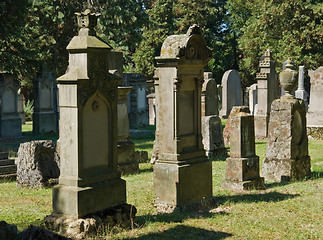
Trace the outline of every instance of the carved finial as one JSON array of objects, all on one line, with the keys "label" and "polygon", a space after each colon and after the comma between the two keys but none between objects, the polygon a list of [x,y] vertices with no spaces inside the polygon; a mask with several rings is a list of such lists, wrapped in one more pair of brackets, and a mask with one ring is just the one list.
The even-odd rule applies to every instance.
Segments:
[{"label": "carved finial", "polygon": [[97,23],[97,18],[102,14],[98,13],[92,13],[90,9],[87,9],[83,12],[79,13],[75,13],[77,16],[78,25],[80,29],[79,31],[79,35],[82,36],[95,36],[96,34],[95,30],[93,29],[96,27]]},{"label": "carved finial", "polygon": [[186,34],[189,36],[193,35],[194,34],[202,35],[201,34],[201,29],[197,24],[193,24],[188,30]]}]

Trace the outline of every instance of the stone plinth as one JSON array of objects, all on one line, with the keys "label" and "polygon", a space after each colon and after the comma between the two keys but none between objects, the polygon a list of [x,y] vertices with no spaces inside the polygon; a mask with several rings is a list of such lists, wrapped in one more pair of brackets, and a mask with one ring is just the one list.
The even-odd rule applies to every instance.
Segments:
[{"label": "stone plinth", "polygon": [[211,162],[206,157],[202,142],[201,123],[201,91],[203,80],[203,70],[211,56],[211,52],[201,35],[200,29],[197,25],[193,25],[186,34],[169,36],[163,43],[160,57],[156,58],[158,67],[155,72],[156,106],[157,110],[156,125],[156,135],[154,147],[154,154],[156,161],[154,167],[154,182],[155,204],[159,210],[172,209],[180,208],[200,201],[212,197],[212,167]]},{"label": "stone plinth", "polygon": [[137,172],[139,169],[139,164],[135,156],[135,144],[131,141],[129,131],[129,121],[127,105],[127,95],[131,92],[132,87],[118,87],[118,167],[119,171],[123,174],[128,174]]},{"label": "stone plinth", "polygon": [[237,71],[235,70],[229,70],[224,73],[224,74],[222,78],[222,108],[219,114],[221,118],[227,118],[229,115],[233,106],[241,106],[241,99],[242,101],[241,94],[241,82],[240,77]]},{"label": "stone plinth", "polygon": [[270,113],[270,107],[273,100],[278,98],[279,93],[279,86],[277,76],[275,69],[275,63],[272,59],[270,50],[266,50],[259,63],[260,72],[256,74],[258,92],[257,93],[257,110],[254,115],[255,125],[255,135],[256,139],[261,140],[267,138],[268,129],[268,125]]},{"label": "stone plinth", "polygon": [[19,84],[18,80],[14,79],[14,76],[8,73],[0,73],[0,138],[6,138],[17,137],[22,135],[21,120],[18,112],[17,105]]},{"label": "stone plinth", "polygon": [[60,150],[61,172],[58,185],[53,188],[53,216],[60,216],[74,218],[80,218],[89,214],[120,205],[126,202],[126,183],[120,176],[118,169],[117,142],[118,130],[117,115],[118,90],[117,86],[121,76],[115,74],[118,70],[113,70],[109,64],[111,47],[94,36],[97,15],[88,10],[77,14],[80,28],[78,36],[73,37],[67,48],[69,52],[69,66],[66,74],[58,78],[59,88],[60,120]]},{"label": "stone plinth", "polygon": [[33,130],[34,134],[37,134],[49,132],[57,132],[58,129],[57,124],[57,109],[53,108],[57,105],[56,100],[57,100],[55,91],[56,89],[56,81],[52,73],[47,70],[44,65],[33,82],[34,96],[34,101],[33,124]]},{"label": "stone plinth", "polygon": [[283,97],[280,99],[273,101],[271,108],[271,115],[269,125],[268,139],[266,157],[263,161],[262,170],[262,175],[267,180],[280,182],[281,181],[302,179],[311,175],[311,169],[310,158],[308,155],[308,139],[306,133],[306,109],[304,101],[299,100],[291,97]]},{"label": "stone plinth", "polygon": [[237,114],[230,116],[232,126],[234,126],[230,133],[230,157],[226,159],[226,179],[222,183],[222,187],[232,190],[239,190],[262,189],[264,188],[264,179],[259,176],[259,157],[255,155],[255,147],[254,124],[254,116],[247,112],[245,108],[238,110],[239,107],[236,107]]},{"label": "stone plinth", "polygon": [[18,151],[17,168],[17,187],[31,187],[40,188],[50,184],[51,179],[56,179],[60,176],[59,161],[58,157],[55,152],[55,148],[53,143],[49,140],[42,140],[38,141],[27,142],[21,144]]}]

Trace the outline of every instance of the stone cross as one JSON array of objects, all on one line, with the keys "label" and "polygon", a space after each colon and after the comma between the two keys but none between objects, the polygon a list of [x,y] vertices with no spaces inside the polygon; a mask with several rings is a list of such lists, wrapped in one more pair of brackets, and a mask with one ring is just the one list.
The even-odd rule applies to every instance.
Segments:
[{"label": "stone cross", "polygon": [[206,158],[202,143],[201,124],[201,92],[203,81],[203,72],[204,68],[211,56],[211,51],[207,46],[201,34],[201,29],[196,25],[192,25],[186,34],[168,36],[162,46],[160,56],[156,58],[158,68],[155,70],[156,107],[157,111],[156,124],[156,138],[154,146],[154,153],[157,159],[154,168],[154,187],[156,199],[155,204],[160,211],[172,210],[187,205],[199,202],[204,199],[209,199],[212,195],[212,166],[210,161]]}]

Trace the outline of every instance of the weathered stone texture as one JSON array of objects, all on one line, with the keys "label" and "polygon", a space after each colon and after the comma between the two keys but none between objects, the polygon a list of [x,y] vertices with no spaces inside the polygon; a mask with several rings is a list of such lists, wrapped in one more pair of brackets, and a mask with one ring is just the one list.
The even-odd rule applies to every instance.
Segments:
[{"label": "weathered stone texture", "polygon": [[28,187],[42,187],[47,184],[48,184],[50,179],[54,179],[59,177],[60,173],[59,164],[59,160],[57,155],[55,151],[54,144],[49,140],[42,140],[38,141],[34,141],[20,144],[18,152],[17,169],[17,186]]}]

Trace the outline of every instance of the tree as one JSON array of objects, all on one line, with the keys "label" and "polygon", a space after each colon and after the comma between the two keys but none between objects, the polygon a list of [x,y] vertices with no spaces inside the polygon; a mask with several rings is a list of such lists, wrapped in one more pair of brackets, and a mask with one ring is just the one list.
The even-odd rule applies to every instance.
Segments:
[{"label": "tree", "polygon": [[247,85],[251,84],[254,80],[255,73],[258,71],[258,65],[259,59],[264,50],[270,48],[278,65],[277,70],[281,70],[282,63],[290,56],[297,65],[304,65],[308,69],[313,69],[323,65],[323,43],[323,5],[320,1],[308,0],[293,0],[289,1],[279,0],[228,0],[228,6],[231,23],[237,35],[238,41],[238,46],[242,53],[244,58],[239,62],[240,70]]}]

